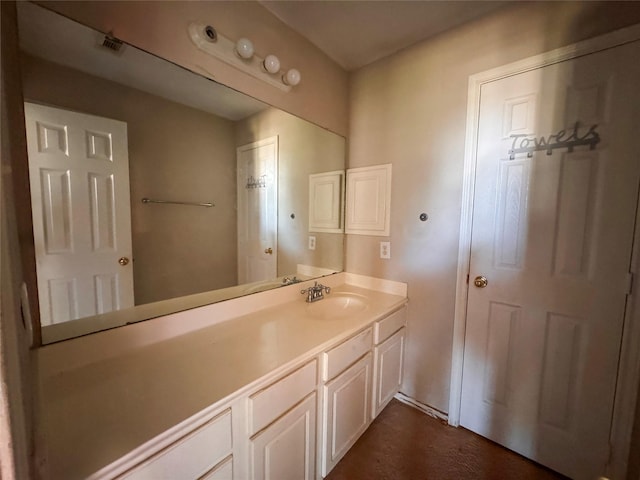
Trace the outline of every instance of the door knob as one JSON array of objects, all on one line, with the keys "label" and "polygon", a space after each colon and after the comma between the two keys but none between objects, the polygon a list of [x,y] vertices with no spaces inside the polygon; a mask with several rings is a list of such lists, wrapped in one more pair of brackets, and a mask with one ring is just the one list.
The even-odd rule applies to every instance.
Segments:
[{"label": "door knob", "polygon": [[118,262],[121,266],[125,266],[129,263],[129,259],[126,257],[121,257],[118,261]]},{"label": "door knob", "polygon": [[264,250],[265,255],[266,254],[270,254],[269,255],[273,254],[273,251],[271,247],[270,247]]},{"label": "door knob", "polygon": [[488,284],[488,280],[486,277],[482,276],[476,276],[474,280],[474,285],[479,288],[485,288]]}]

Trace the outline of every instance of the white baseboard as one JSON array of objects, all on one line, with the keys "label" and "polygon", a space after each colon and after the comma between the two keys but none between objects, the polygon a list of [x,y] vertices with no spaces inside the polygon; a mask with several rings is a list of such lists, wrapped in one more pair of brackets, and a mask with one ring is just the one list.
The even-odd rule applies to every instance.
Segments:
[{"label": "white baseboard", "polygon": [[402,393],[398,393],[393,397],[401,402],[408,405],[413,407],[430,416],[448,422],[448,415],[445,413],[435,409],[412,398]]}]

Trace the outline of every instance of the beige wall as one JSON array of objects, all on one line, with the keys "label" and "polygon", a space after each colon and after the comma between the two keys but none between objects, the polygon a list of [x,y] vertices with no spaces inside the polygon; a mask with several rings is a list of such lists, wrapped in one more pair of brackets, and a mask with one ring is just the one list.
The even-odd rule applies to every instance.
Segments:
[{"label": "beige wall", "polygon": [[[228,120],[65,67],[24,55],[22,64],[25,99],[37,102],[124,121],[128,126],[135,302],[139,304],[232,286],[237,283],[236,253],[236,212],[234,123]],[[145,205],[140,202],[143,197],[179,201],[214,202],[216,207],[208,208],[172,205]]]},{"label": "beige wall", "polygon": [[[391,243],[392,260],[378,259],[378,237],[347,236],[347,271],[409,282],[409,336],[403,392],[442,411],[448,411],[451,353],[464,150],[467,92],[469,75],[603,33],[618,27],[640,21],[640,9],[638,3],[552,2],[523,3],[518,2],[491,15],[419,44],[358,71],[351,77],[350,110],[349,167],[393,162]],[[430,219],[423,223],[417,218],[422,211],[428,213]]]},{"label": "beige wall", "polygon": [[[308,233],[309,214],[308,179],[309,174],[345,169],[345,139],[342,137],[285,112],[271,108],[237,123],[236,140],[238,146],[276,135],[279,137],[278,253],[278,276],[295,274],[297,264],[301,264],[343,271],[343,235],[331,233]],[[316,235],[316,251],[308,250],[308,235]],[[293,220],[291,214],[296,215]]]},{"label": "beige wall", "polygon": [[[112,32],[118,38],[214,79],[235,89],[309,120],[342,135],[347,134],[348,74],[307,40],[285,25],[256,1],[180,1],[130,2],[113,1],[95,2],[75,2],[53,1],[40,4],[104,32]],[[187,35],[187,25],[192,21],[210,23],[226,37],[235,40],[245,35],[253,41],[257,54],[263,57],[272,52],[280,58],[283,69],[295,67],[301,72],[302,82],[288,93],[260,81],[198,50]]]}]

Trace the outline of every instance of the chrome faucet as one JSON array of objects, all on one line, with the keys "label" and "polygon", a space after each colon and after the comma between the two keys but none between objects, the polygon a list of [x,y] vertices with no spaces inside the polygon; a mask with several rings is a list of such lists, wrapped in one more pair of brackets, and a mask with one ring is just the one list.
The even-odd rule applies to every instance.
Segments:
[{"label": "chrome faucet", "polygon": [[331,290],[330,287],[326,287],[316,281],[313,286],[306,289],[301,290],[301,294],[306,294],[307,296],[306,302],[311,303],[320,300],[324,298],[324,293],[329,294]]},{"label": "chrome faucet", "polygon": [[291,285],[296,283],[300,283],[302,281],[298,279],[294,276],[292,277],[284,277],[282,281],[282,284],[285,286]]}]

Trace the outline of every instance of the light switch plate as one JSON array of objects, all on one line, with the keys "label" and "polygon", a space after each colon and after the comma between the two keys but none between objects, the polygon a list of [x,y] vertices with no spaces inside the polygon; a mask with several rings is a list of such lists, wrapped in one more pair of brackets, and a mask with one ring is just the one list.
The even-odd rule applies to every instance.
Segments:
[{"label": "light switch plate", "polygon": [[380,258],[383,259],[390,259],[391,257],[390,246],[390,242],[380,242]]},{"label": "light switch plate", "polygon": [[311,250],[315,250],[316,246],[316,237],[314,236],[309,236],[308,239],[308,249]]}]

